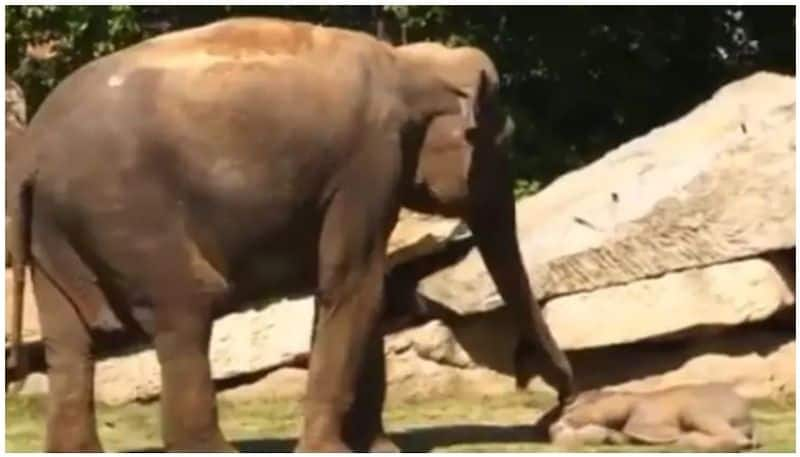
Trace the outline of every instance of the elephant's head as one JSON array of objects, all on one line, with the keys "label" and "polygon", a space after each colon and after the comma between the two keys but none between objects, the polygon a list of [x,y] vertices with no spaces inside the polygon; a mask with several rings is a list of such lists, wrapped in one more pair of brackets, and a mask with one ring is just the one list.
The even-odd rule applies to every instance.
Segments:
[{"label": "elephant's head", "polygon": [[417,54],[406,52],[404,48],[396,48],[386,45],[391,51],[391,72],[396,79],[390,77],[390,84],[397,89],[400,97],[401,105],[405,108],[404,115],[411,122],[404,127],[401,137],[404,142],[404,156],[417,156],[423,141],[424,135],[432,121],[441,118],[450,118],[463,120],[472,126],[476,124],[470,94],[459,84],[441,73],[440,69],[426,60],[418,58]]},{"label": "elephant's head", "polygon": [[423,212],[466,218],[469,210],[470,183],[474,162],[482,160],[481,155],[495,156],[504,160],[499,148],[513,131],[513,122],[503,112],[498,99],[498,74],[492,62],[481,50],[469,47],[448,48],[438,43],[425,42],[396,47],[397,52],[406,59],[435,72],[439,77],[460,90],[465,94],[461,101],[463,106],[459,113],[442,114],[432,119],[424,139],[422,150],[414,167],[413,177],[404,199],[405,206]]},{"label": "elephant's head", "polygon": [[499,79],[497,70],[489,57],[478,49],[467,47],[449,48],[437,43],[418,43],[395,48],[404,58],[422,63],[467,94],[467,108],[459,114],[440,114],[430,122],[418,156],[409,167],[403,205],[413,210],[461,218],[466,221],[473,233],[484,261],[504,301],[516,311],[521,327],[521,339],[515,356],[518,384],[526,383],[531,374],[526,371],[524,361],[532,350],[543,350],[552,366],[541,367],[540,373],[558,389],[562,400],[566,400],[573,395],[572,371],[568,361],[553,339],[531,290],[518,245],[512,180],[505,144],[513,130],[513,123],[502,107],[498,96]]}]

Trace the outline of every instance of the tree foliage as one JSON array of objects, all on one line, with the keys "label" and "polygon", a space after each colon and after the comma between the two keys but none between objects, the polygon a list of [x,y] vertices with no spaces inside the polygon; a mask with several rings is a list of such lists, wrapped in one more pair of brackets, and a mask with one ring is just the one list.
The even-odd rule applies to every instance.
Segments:
[{"label": "tree foliage", "polygon": [[[518,126],[513,151],[520,193],[531,192],[564,171],[589,162],[616,145],[682,114],[727,82],[759,70],[795,73],[795,16],[793,7],[543,7],[521,6],[490,7],[396,6],[197,6],[6,6],[6,66],[27,92],[30,113],[64,76],[88,61],[160,32],[203,24],[223,17],[247,15],[275,16],[380,33],[394,43],[436,39],[453,45],[474,45],[483,49],[494,59],[503,76],[502,91]],[[37,60],[25,55],[30,45],[55,42],[57,52],[51,59]]]},{"label": "tree foliage", "polygon": [[[22,85],[29,103],[29,112],[33,112],[47,94],[63,78],[77,68],[89,61],[135,42],[143,36],[136,10],[127,6],[92,7],[88,6],[6,6],[6,62],[7,72]],[[52,49],[53,57],[45,59],[32,58],[29,53],[32,47]]]}]

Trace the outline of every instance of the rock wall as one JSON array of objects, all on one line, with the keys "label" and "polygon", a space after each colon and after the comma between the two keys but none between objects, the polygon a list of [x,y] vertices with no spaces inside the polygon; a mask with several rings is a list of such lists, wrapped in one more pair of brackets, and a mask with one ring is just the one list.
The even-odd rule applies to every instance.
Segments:
[{"label": "rock wall", "polygon": [[[279,367],[295,364],[308,353],[313,316],[313,298],[306,297],[301,299],[285,300],[267,306],[253,307],[220,318],[214,324],[209,354],[214,380],[223,381],[253,374],[257,378]],[[96,399],[107,404],[119,404],[137,400],[149,400],[157,397],[160,392],[160,369],[155,351],[147,345],[124,342],[115,349],[102,354],[96,366],[95,383]],[[35,304],[32,296],[26,296],[24,336],[25,345],[34,373],[24,382],[21,393],[40,393],[47,390],[47,379],[42,373],[45,367]],[[7,273],[6,299],[8,304],[10,297],[10,274]],[[7,334],[9,333],[9,310],[7,306],[6,310]]]},{"label": "rock wall", "polygon": [[[625,284],[671,272],[717,264],[795,246],[795,78],[766,73],[759,73],[721,88],[712,98],[681,118],[621,146],[590,165],[564,175],[537,194],[517,202],[518,231],[521,247],[537,297],[544,301],[559,296]],[[422,293],[462,314],[487,311],[503,305],[476,251],[467,259],[426,279],[421,286]]]},{"label": "rock wall", "polygon": [[[795,79],[763,72],[722,87],[712,98],[678,120],[620,146],[592,164],[561,177],[539,193],[517,202],[518,234],[535,293],[545,307],[545,317],[561,347],[567,349],[580,387],[654,388],[677,383],[725,380],[737,383],[745,395],[781,395],[794,391],[795,219]],[[458,368],[489,367],[508,376],[516,331],[476,251],[460,262],[423,280],[420,292],[463,316],[462,321],[445,325],[437,321],[407,333],[405,346],[419,358]]]},{"label": "rock wall", "polygon": [[[568,173],[536,195],[518,202],[518,227],[523,255],[549,325],[572,361],[580,388],[609,387],[641,391],[688,382],[733,381],[742,394],[752,397],[791,395],[795,390],[795,156],[794,79],[761,72],[727,86],[687,115],[617,148],[587,167]],[[515,389],[511,371],[511,352],[516,339],[516,325],[497,294],[476,251],[454,266],[424,279],[419,291],[462,316],[446,325],[437,321],[387,337],[389,396],[443,395],[458,390],[486,394]],[[215,323],[211,348],[212,371],[221,388],[237,386],[229,395],[302,396],[305,374],[302,368],[310,339],[312,303],[308,297],[226,316]],[[124,355],[107,357],[98,364],[97,391],[100,400],[113,403],[154,397],[158,392],[158,367],[152,350],[128,349]],[[404,212],[389,245],[392,252],[413,245],[411,255],[446,238],[459,225],[457,221]],[[26,316],[26,340],[38,357],[35,311],[28,296]],[[47,387],[41,374],[28,377],[26,392],[41,391]],[[539,379],[533,379],[529,389],[550,389]]]}]

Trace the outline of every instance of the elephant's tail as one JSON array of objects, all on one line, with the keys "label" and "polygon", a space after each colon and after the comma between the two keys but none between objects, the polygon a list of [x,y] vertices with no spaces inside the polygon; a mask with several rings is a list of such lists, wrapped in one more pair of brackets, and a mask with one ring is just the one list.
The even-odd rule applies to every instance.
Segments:
[{"label": "elephant's tail", "polygon": [[26,364],[22,352],[22,328],[24,304],[23,300],[26,283],[25,269],[29,262],[30,252],[33,178],[33,174],[26,172],[22,174],[11,173],[14,178],[7,177],[7,249],[11,259],[12,276],[13,280],[11,345],[7,363],[7,376],[9,371],[14,373],[18,379],[25,375]]}]

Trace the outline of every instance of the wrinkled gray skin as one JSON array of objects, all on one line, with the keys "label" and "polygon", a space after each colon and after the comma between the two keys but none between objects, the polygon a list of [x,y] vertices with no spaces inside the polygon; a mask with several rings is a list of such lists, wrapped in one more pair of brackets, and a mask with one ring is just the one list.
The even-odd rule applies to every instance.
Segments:
[{"label": "wrinkled gray skin", "polygon": [[[515,237],[513,202],[506,160],[494,150],[506,125],[495,104],[496,72],[472,72],[475,91],[468,95],[430,55],[396,50],[365,35],[300,23],[259,19],[236,19],[153,39],[88,64],[63,81],[41,106],[25,134],[25,147],[37,163],[12,181],[9,196],[16,298],[23,291],[22,268],[30,263],[46,350],[50,385],[46,450],[100,450],[93,410],[92,332],[104,307],[110,307],[127,327],[152,337],[162,369],[162,424],[167,450],[230,450],[219,429],[207,353],[212,319],[253,298],[316,291],[318,315],[309,369],[309,383],[299,450],[393,449],[379,424],[384,385],[379,319],[385,312],[386,243],[401,204],[423,211],[463,217],[470,225],[502,296],[520,312],[522,335],[518,357],[539,346],[552,355],[556,383],[564,399],[572,392],[569,364],[552,341],[530,291]],[[448,135],[425,136],[426,129],[435,127]]]}]

